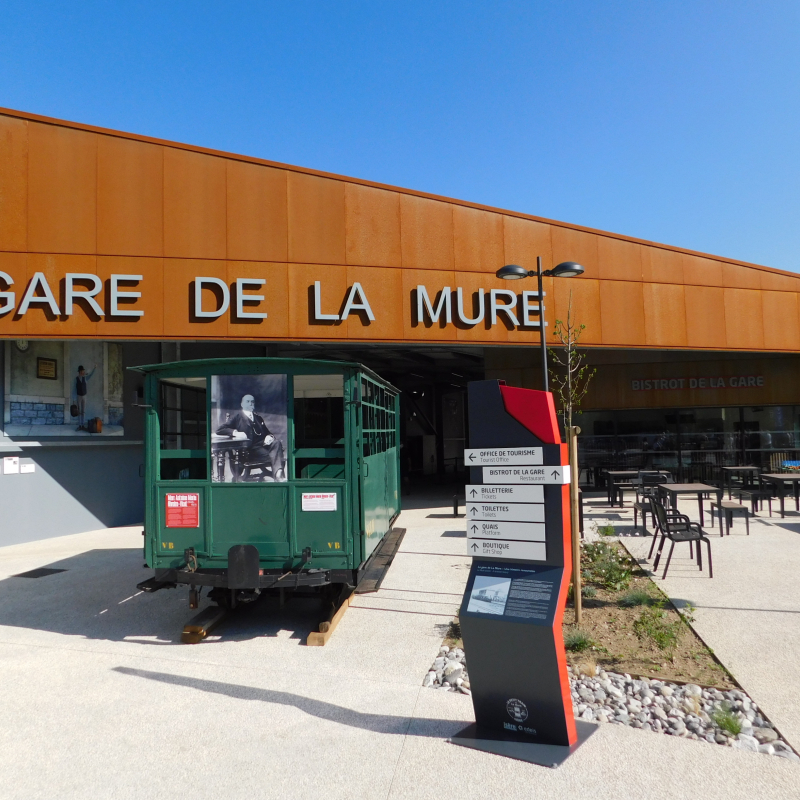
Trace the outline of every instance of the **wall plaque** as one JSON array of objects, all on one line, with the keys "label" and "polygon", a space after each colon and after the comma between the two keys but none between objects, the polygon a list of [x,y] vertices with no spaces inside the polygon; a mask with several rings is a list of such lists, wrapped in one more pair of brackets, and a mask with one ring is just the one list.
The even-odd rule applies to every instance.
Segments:
[{"label": "wall plaque", "polygon": [[57,360],[51,358],[37,357],[37,378],[41,379],[58,380]]}]

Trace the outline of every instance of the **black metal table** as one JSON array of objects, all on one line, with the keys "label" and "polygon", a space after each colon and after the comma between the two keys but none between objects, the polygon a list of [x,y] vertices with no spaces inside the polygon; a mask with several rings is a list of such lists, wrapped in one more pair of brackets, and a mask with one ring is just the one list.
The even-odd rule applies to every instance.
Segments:
[{"label": "black metal table", "polygon": [[699,483],[693,483],[681,484],[676,483],[672,484],[660,484],[659,487],[670,497],[670,505],[677,510],[677,500],[679,495],[693,494],[697,496],[700,520],[700,526],[704,526],[704,517],[703,494],[718,493],[720,490],[716,487],[710,485]]},{"label": "black metal table", "polygon": [[[608,470],[606,473],[608,477],[607,485],[608,499],[609,506],[614,506],[616,491],[619,487],[633,488],[633,482],[638,476],[640,470]],[[624,505],[620,496],[620,506]]]},{"label": "black metal table", "polygon": [[744,484],[743,488],[753,482],[752,478],[756,476],[760,470],[758,466],[743,466],[721,467],[724,477],[724,484],[727,489],[729,501],[731,499],[732,483],[733,476],[737,474],[741,474],[743,478]]},{"label": "black metal table", "polygon": [[785,509],[784,504],[787,485],[793,484],[793,488],[796,510],[800,510],[800,474],[796,473],[770,473],[766,474],[762,474],[761,478],[775,485],[778,490],[778,496],[780,501],[781,517],[785,518]]}]

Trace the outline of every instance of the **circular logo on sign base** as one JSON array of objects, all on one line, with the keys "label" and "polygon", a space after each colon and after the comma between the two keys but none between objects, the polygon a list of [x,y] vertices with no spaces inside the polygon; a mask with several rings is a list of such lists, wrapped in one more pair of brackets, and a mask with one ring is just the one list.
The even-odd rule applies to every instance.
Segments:
[{"label": "circular logo on sign base", "polygon": [[507,700],[506,709],[509,715],[515,722],[520,723],[526,720],[528,716],[528,710],[526,705],[521,700],[514,698]]}]

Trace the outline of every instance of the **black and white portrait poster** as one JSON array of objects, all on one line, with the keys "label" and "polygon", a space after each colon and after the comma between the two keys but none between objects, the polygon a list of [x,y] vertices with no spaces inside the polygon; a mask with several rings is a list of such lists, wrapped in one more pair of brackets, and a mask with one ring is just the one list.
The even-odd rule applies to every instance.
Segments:
[{"label": "black and white portrait poster", "polygon": [[214,482],[286,482],[287,421],[288,399],[286,374],[281,374],[254,375],[227,375],[211,376],[211,404],[212,474]]}]

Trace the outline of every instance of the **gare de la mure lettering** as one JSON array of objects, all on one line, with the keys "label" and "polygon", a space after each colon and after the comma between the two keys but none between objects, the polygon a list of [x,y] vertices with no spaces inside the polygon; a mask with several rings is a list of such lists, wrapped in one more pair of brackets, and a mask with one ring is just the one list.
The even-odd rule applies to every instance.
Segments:
[{"label": "gare de la mure lettering", "polygon": [[[93,273],[66,273],[54,287],[43,272],[35,272],[21,293],[18,305],[13,276],[0,271],[5,290],[0,292],[0,315],[12,314],[19,319],[34,309],[41,309],[57,318],[73,316],[79,307],[85,313],[99,317],[131,319],[144,317],[145,311],[136,305],[147,289],[143,274],[111,274],[107,281]],[[415,300],[412,304],[416,323],[430,322],[450,325],[456,320],[467,327],[484,322],[489,326],[495,326],[501,316],[515,328],[534,328],[539,326],[538,291],[515,292],[508,289],[477,290],[469,295],[460,287],[444,287],[430,293],[425,285],[419,283],[414,290]],[[263,278],[237,278],[230,283],[218,277],[197,276],[189,284],[189,316],[198,319],[216,319],[229,312],[240,320],[262,320],[268,318],[271,297],[267,280]],[[359,282],[354,282],[346,291],[338,311],[333,307],[323,310],[322,281],[315,281],[309,296],[311,318],[316,322],[333,323],[346,320],[352,315],[360,315],[364,323],[374,322],[376,318],[366,292]]]}]

